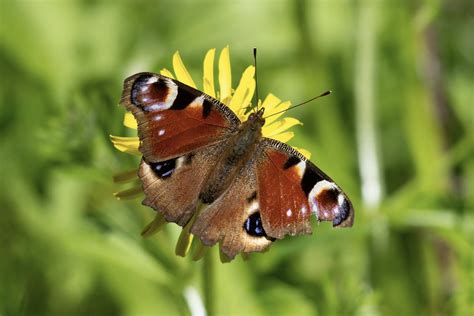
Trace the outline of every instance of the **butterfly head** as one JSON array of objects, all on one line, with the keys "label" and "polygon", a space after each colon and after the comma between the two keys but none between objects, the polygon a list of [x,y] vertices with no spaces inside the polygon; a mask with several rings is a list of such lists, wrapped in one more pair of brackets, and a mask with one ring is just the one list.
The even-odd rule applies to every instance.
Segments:
[{"label": "butterfly head", "polygon": [[258,111],[250,114],[247,121],[248,123],[251,127],[251,129],[255,130],[260,129],[264,126],[265,122],[265,120],[263,117],[264,112],[265,110],[264,108],[260,108]]}]

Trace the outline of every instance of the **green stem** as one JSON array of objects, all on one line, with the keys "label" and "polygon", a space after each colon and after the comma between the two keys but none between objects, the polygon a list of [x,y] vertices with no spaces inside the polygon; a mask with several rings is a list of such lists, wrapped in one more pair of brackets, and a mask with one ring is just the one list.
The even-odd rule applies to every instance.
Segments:
[{"label": "green stem", "polygon": [[207,313],[207,316],[215,316],[214,295],[214,264],[212,256],[214,252],[209,249],[204,256],[203,261],[203,280],[204,298],[204,302]]}]

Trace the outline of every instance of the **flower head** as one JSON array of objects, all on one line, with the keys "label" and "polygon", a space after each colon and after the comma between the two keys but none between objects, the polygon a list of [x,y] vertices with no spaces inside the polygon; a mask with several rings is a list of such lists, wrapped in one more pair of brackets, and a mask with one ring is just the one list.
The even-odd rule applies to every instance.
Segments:
[{"label": "flower head", "polygon": [[[203,80],[202,91],[219,100],[230,108],[242,122],[247,120],[249,115],[255,90],[255,66],[249,66],[245,69],[236,88],[232,89],[232,75],[230,61],[229,48],[225,47],[220,54],[218,62],[218,76],[219,90],[216,92],[214,76],[214,65],[216,49],[211,49],[206,53],[203,64]],[[258,108],[265,108],[265,124],[262,129],[262,136],[286,142],[295,136],[289,129],[294,126],[303,124],[298,120],[291,117],[280,117],[285,113],[272,114],[286,110],[291,106],[290,100],[283,102],[270,92],[263,100],[258,100]],[[161,69],[160,74],[175,79],[194,88],[198,88],[185,66],[178,52],[173,55],[173,72],[167,69]],[[111,141],[117,150],[134,155],[141,156],[138,137],[123,137],[111,135]],[[189,232],[191,224],[184,226],[176,248],[176,254],[184,256],[189,251],[193,237]],[[153,222],[146,227],[141,235],[147,236],[157,231],[166,222],[161,214],[158,214]],[[140,196],[142,192],[141,187],[136,187],[116,193],[117,198],[121,199],[132,198]],[[136,179],[136,169],[118,175],[113,179],[117,182],[128,182]],[[124,117],[123,123],[127,128],[137,129],[137,123],[132,114],[127,112]],[[201,257],[205,248],[203,245],[199,245],[193,257],[197,259]],[[300,152],[309,159],[310,153],[306,150],[299,148]],[[221,254],[221,260],[226,261],[225,255]]]}]

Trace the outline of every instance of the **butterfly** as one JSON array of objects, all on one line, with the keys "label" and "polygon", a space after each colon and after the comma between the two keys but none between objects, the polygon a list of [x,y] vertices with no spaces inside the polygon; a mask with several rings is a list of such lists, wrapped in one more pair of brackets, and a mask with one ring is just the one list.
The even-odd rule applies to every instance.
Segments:
[{"label": "butterfly", "polygon": [[143,204],[163,214],[166,221],[175,223],[183,227],[192,221],[191,233],[199,238],[204,245],[209,246],[219,243],[222,251],[230,260],[240,253],[245,254],[264,251],[275,241],[288,235],[311,234],[311,214],[315,215],[318,221],[331,221],[334,227],[351,227],[354,219],[354,209],[347,196],[334,181],[296,150],[282,142],[262,136],[262,128],[265,123],[264,108],[254,111],[244,123],[225,105],[211,96],[168,77],[153,73],[139,73],[126,78],[120,103],[133,114],[137,122],[142,158],[138,172],[145,196]]}]

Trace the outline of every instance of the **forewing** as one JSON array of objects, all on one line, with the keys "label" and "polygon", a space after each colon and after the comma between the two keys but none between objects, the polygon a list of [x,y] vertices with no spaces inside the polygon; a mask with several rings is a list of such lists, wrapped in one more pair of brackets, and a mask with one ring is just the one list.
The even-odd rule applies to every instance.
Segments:
[{"label": "forewing", "polygon": [[238,128],[240,121],[230,109],[215,99],[203,93],[180,82],[158,74],[150,73],[139,73],[125,79],[121,103],[127,110],[131,111],[137,121],[140,144],[140,150],[147,162],[157,162],[179,157],[192,152],[199,148],[214,144],[224,139]]}]

